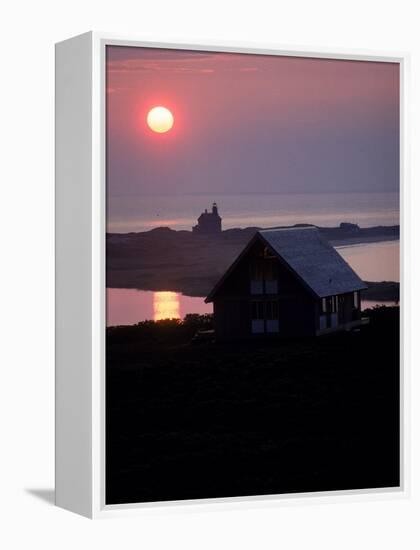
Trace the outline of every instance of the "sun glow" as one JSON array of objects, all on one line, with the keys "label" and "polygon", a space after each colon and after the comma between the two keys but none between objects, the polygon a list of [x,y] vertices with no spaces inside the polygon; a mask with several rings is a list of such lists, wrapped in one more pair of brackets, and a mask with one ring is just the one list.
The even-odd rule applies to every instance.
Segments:
[{"label": "sun glow", "polygon": [[174,118],[170,110],[165,107],[161,106],[156,106],[149,111],[147,115],[147,123],[150,129],[155,132],[160,133],[165,133],[169,131],[173,126],[174,122]]},{"label": "sun glow", "polygon": [[180,302],[177,292],[163,291],[161,292],[154,292],[153,299],[154,320],[156,321],[166,319],[180,319]]}]

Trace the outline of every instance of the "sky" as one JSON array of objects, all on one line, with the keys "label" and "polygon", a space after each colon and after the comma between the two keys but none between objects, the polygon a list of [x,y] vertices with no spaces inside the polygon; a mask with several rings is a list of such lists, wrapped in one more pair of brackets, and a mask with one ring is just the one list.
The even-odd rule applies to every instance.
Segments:
[{"label": "sky", "polygon": [[[192,193],[306,193],[399,191],[399,68],[397,64],[360,61],[353,61],[112,46],[107,46],[107,184],[109,197],[139,197],[146,195],[180,195]],[[174,114],[173,129],[163,135],[152,132],[146,124],[147,112],[156,105],[165,106]]]}]

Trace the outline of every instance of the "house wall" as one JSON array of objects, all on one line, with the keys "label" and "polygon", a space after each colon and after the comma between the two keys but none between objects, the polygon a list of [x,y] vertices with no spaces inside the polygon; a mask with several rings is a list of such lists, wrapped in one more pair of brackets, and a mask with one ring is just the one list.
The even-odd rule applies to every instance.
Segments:
[{"label": "house wall", "polygon": [[[342,294],[338,296],[338,310],[337,314],[338,322],[337,329],[348,323],[361,319],[360,298],[360,291],[357,291],[357,307],[355,307],[354,296],[353,292]],[[320,326],[320,318],[322,314],[322,303],[320,299],[316,304],[316,321],[317,329],[325,328]]]},{"label": "house wall", "polygon": [[352,292],[340,296],[340,322],[345,323],[361,319],[360,302],[360,292],[358,292],[358,306],[356,309],[354,306],[354,293]]},{"label": "house wall", "polygon": [[249,300],[243,299],[219,299],[214,302],[214,319],[216,330],[216,335],[218,340],[240,339],[251,335],[250,324],[250,305]]},{"label": "house wall", "polygon": [[[214,300],[214,316],[217,339],[229,339],[253,337],[259,338],[267,336],[274,337],[283,337],[313,335],[317,331],[316,302],[312,296],[294,274],[276,258],[264,255],[264,245],[257,241],[231,274],[227,277]],[[278,301],[279,321],[279,332],[272,334],[251,334],[251,310],[253,301],[264,301]],[[277,282],[277,293],[251,294],[251,275],[255,270],[256,261],[263,266],[270,262],[273,264],[270,269],[274,268],[274,277]]]}]

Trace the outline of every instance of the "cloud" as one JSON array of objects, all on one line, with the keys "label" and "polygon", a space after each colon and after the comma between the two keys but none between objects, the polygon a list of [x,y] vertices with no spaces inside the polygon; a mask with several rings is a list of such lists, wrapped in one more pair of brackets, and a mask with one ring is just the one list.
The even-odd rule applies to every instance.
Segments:
[{"label": "cloud", "polygon": [[230,72],[236,70],[242,72],[256,72],[258,68],[249,65],[249,58],[245,55],[222,52],[207,52],[177,49],[162,49],[156,48],[107,46],[107,72],[112,73],[135,73],[150,72],[187,73],[216,73],[215,63],[218,71],[228,70]]},{"label": "cloud", "polygon": [[[206,68],[202,66],[201,60],[191,60],[174,59],[157,62],[158,61],[146,61],[142,59],[129,59],[131,60],[109,61],[107,65],[107,71],[110,73],[125,73],[148,72],[161,72],[159,71],[180,73],[205,72],[209,73],[214,71],[214,69]],[[186,64],[180,66],[180,62]]]},{"label": "cloud", "polygon": [[128,90],[130,90],[131,89],[127,87],[113,86],[108,86],[106,90],[107,94],[114,94],[120,92],[124,92]]},{"label": "cloud", "polygon": [[141,47],[123,46],[107,46],[107,57],[108,61],[130,61],[128,60],[157,61],[202,60],[212,58],[216,55],[220,55],[216,52],[206,52],[202,51],[177,49]]}]

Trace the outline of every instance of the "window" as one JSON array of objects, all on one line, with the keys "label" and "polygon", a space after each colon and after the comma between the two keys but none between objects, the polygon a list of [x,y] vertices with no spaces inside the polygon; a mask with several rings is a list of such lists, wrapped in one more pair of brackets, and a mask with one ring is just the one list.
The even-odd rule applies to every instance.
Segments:
[{"label": "window", "polygon": [[262,262],[252,262],[250,272],[251,277],[250,286],[250,290],[251,294],[255,295],[259,294],[263,294],[264,289],[263,282],[263,266]]},{"label": "window", "polygon": [[338,326],[339,320],[339,315],[338,313],[340,300],[338,295],[326,297],[321,299],[321,311],[319,321],[319,326],[321,330],[332,327]]},{"label": "window", "polygon": [[273,261],[267,260],[264,266],[265,280],[270,281],[275,280],[277,277],[277,271],[275,263]]},{"label": "window", "polygon": [[261,319],[274,320],[279,318],[279,314],[278,301],[266,301],[268,302],[260,301],[252,301],[251,304],[252,311],[251,313],[252,319],[256,319],[261,320]]},{"label": "window", "polygon": [[279,307],[278,301],[268,301],[266,304],[266,333],[279,333]]},{"label": "window", "polygon": [[263,251],[263,257],[266,258],[274,258],[276,257],[271,250],[271,249],[266,246]]},{"label": "window", "polygon": [[275,333],[279,332],[279,306],[278,301],[251,301],[251,327],[252,333],[257,334],[266,332],[267,333]]},{"label": "window", "polygon": [[354,291],[353,294],[353,307],[357,309],[359,308],[359,295],[358,291]]},{"label": "window", "polygon": [[262,281],[263,279],[263,266],[262,262],[253,262],[251,265],[251,279],[255,281]]},{"label": "window", "polygon": [[277,320],[279,317],[278,306],[278,302],[276,301],[268,301],[266,304],[266,319],[269,320]]},{"label": "window", "polygon": [[269,259],[265,259],[263,260],[257,260],[251,263],[250,270],[250,290],[251,294],[277,294],[278,290],[278,283],[277,285],[278,274],[276,261]]},{"label": "window", "polygon": [[321,303],[321,310],[323,314],[330,313],[338,313],[339,299],[338,295],[333,295],[335,296],[331,296],[324,298],[322,298]]},{"label": "window", "polygon": [[264,315],[264,302],[260,301],[252,301],[251,304],[251,330],[253,334],[259,334],[264,333],[265,326]]},{"label": "window", "polygon": [[260,301],[254,301],[250,304],[252,304],[252,319],[255,320],[263,320],[264,318],[264,302]]},{"label": "window", "polygon": [[278,286],[277,281],[278,277],[277,268],[277,264],[272,260],[266,260],[264,268],[265,290],[265,294],[277,294],[278,290]]}]

